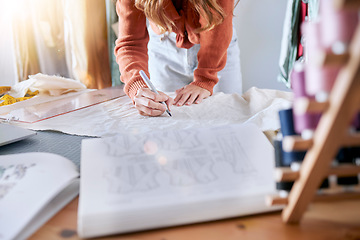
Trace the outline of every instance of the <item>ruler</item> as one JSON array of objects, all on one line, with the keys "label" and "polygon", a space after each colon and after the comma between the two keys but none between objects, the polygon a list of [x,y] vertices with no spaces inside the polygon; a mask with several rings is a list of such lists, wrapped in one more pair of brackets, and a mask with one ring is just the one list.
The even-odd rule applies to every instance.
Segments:
[{"label": "ruler", "polygon": [[61,115],[82,109],[95,105],[124,96],[126,95],[121,86],[117,87],[113,87],[81,93],[67,97],[62,98],[57,100],[49,101],[42,103],[38,103],[33,105],[27,106],[14,110],[9,113],[0,116],[1,119],[5,119],[9,120],[9,116],[11,121],[21,122],[28,123],[33,123],[41,121]]}]

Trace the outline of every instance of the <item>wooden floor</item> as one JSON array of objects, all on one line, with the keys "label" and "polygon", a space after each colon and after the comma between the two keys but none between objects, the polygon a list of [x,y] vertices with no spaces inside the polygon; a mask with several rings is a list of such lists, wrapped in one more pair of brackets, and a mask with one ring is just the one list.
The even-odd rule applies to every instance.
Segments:
[{"label": "wooden floor", "polygon": [[[277,212],[223,220],[177,227],[149,231],[101,238],[102,239],[141,240],[249,240],[264,240],[268,239],[275,240],[315,240],[319,239],[328,240],[360,240],[360,200],[350,200],[344,201],[321,203],[314,203],[310,205],[300,224],[296,225],[288,225],[283,223],[281,219],[281,212]],[[76,232],[78,199],[75,199],[29,239],[35,240],[42,239],[80,239]]]}]

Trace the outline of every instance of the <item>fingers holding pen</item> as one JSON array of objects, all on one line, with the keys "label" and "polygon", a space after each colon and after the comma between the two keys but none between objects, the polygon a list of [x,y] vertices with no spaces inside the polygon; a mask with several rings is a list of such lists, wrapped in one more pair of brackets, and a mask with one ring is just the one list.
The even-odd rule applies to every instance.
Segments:
[{"label": "fingers holding pen", "polygon": [[[160,91],[157,94],[148,88],[140,88],[134,98],[135,107],[141,115],[148,116],[159,116],[163,114],[167,109],[171,110],[171,106],[174,105],[181,106],[186,105],[197,104],[202,102],[202,100],[210,96],[210,92],[207,90],[197,86],[193,85],[188,85],[180,89],[176,90],[176,95],[175,99],[173,99],[164,93]],[[171,116],[170,112],[167,113]]]},{"label": "fingers holding pen", "polygon": [[[168,110],[171,111],[171,106],[173,105],[174,99],[170,97],[167,97],[169,98],[165,101],[164,101],[167,106]],[[164,93],[160,92],[158,93],[162,94]]]},{"label": "fingers holding pen", "polygon": [[140,88],[137,93],[136,96],[144,97],[156,102],[163,102],[167,101],[170,97],[164,93],[160,91],[158,91],[158,94],[157,94],[149,89],[150,88]]},{"label": "fingers holding pen", "polygon": [[158,116],[162,115],[165,111],[166,110],[166,106],[162,103],[160,102],[165,102],[169,109],[170,111],[170,105],[172,105],[173,99],[161,92],[160,91],[158,95],[150,90],[151,89],[145,88],[140,88],[134,98],[134,101],[135,107],[139,112],[141,115],[148,116]]}]

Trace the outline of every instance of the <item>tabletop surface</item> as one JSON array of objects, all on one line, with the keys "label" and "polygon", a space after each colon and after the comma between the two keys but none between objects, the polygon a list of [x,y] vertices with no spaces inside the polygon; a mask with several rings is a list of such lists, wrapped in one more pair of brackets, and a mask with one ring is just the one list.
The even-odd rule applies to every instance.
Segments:
[{"label": "tabletop surface", "polygon": [[[298,225],[288,225],[283,223],[281,219],[281,212],[276,212],[195,224],[181,226],[134,233],[101,238],[101,239],[146,240],[154,239],[163,240],[181,240],[179,239],[214,240],[220,239],[228,240],[251,239],[290,239],[294,240],[299,239],[322,239],[326,240],[339,239],[351,240],[360,239],[360,200],[348,200],[346,201],[328,202],[310,204],[309,208]],[[79,168],[80,162],[80,146],[81,140],[88,137],[75,136],[53,131],[38,131],[37,135],[25,140],[5,146],[0,148],[0,155],[7,154],[33,151],[40,152],[44,151],[57,153],[72,160]],[[38,230],[30,239],[79,239],[76,232],[77,224],[77,218],[78,198],[76,198]]]},{"label": "tabletop surface", "polygon": [[[147,231],[136,233],[107,237],[101,239],[146,240],[154,239],[163,240],[178,240],[183,239],[210,240],[269,239],[290,239],[294,240],[299,239],[322,239],[326,240],[339,239],[351,240],[360,239],[360,200],[314,203],[310,205],[308,210],[303,217],[299,225],[288,225],[283,223],[281,219],[281,212],[277,212],[222,220],[162,229]],[[52,131],[38,131],[37,135],[25,140],[0,148],[0,154],[7,154],[34,151],[49,151],[57,153],[70,159],[79,166],[80,160],[80,143],[85,137],[74,136]],[[78,197],[71,202],[62,210],[37,231],[30,239],[79,239],[76,232],[77,224],[77,219]]]},{"label": "tabletop surface", "polygon": [[[183,240],[181,239],[212,240],[267,239],[273,239],[280,240],[284,239],[301,240],[317,239],[332,240],[338,239],[351,240],[360,239],[360,200],[344,200],[344,201],[316,203],[311,204],[299,224],[288,225],[282,222],[280,211],[276,212],[208,222],[174,227],[141,232],[121,235],[104,237],[98,239],[144,240]],[[80,239],[76,234],[78,198],[76,198],[43,226],[30,238],[31,240],[40,239]]]}]

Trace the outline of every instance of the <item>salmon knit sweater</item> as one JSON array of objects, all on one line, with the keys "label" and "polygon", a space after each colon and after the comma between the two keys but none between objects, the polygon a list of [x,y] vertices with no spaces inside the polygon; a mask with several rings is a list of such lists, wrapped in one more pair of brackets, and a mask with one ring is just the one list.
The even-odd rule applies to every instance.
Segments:
[{"label": "salmon knit sweater", "polygon": [[[196,44],[200,44],[200,49],[198,53],[198,66],[194,73],[194,81],[189,84],[201,87],[213,93],[213,88],[218,81],[217,73],[226,66],[227,49],[231,41],[232,35],[232,21],[234,4],[234,0],[218,0],[218,4],[222,7],[226,15],[223,23],[210,30],[197,33],[194,30],[205,24],[204,19],[195,12],[191,3],[185,0],[165,0],[165,5],[164,10],[167,16],[175,22],[174,34],[176,32],[176,45],[180,48],[189,48]],[[147,46],[149,39],[146,24],[146,18],[143,12],[136,8],[134,4],[134,0],[118,0],[116,4],[116,8],[119,19],[119,36],[116,42],[115,51],[116,58],[121,74],[121,81],[125,83],[124,91],[132,100],[139,89],[146,86],[139,74],[139,70],[144,70],[149,77],[148,66],[148,53]],[[160,33],[156,25],[152,23],[150,18],[150,24],[155,33]],[[172,79],[165,79],[170,81]]]}]

